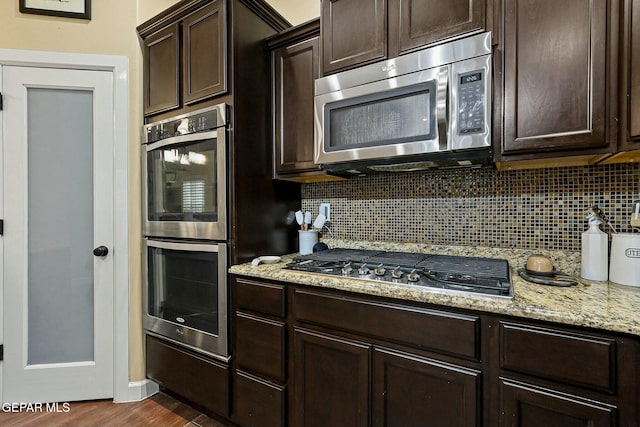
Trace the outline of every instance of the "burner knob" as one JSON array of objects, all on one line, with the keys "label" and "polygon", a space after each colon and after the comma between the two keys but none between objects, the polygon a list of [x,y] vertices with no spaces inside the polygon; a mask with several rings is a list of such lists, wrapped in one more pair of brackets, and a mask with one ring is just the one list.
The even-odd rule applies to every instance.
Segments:
[{"label": "burner knob", "polygon": [[393,269],[391,274],[393,279],[399,279],[402,277],[403,273],[400,268],[400,266],[399,266],[394,269]]},{"label": "burner knob", "polygon": [[416,269],[413,269],[408,275],[407,277],[408,281],[413,282],[417,282],[420,280],[420,276]]},{"label": "burner knob", "polygon": [[377,277],[378,276],[384,276],[386,272],[386,270],[383,266],[383,264],[381,264],[377,266],[374,271]]},{"label": "burner knob", "polygon": [[358,271],[359,275],[365,275],[369,274],[370,271],[365,262],[359,267]]},{"label": "burner knob", "polygon": [[344,276],[348,276],[353,270],[352,265],[351,267],[351,262],[347,262],[342,268],[342,273]]}]

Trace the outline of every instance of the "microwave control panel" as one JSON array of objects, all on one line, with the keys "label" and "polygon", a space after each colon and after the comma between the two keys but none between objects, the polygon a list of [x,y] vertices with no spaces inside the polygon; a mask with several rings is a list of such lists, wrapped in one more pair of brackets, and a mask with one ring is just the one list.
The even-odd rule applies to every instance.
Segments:
[{"label": "microwave control panel", "polygon": [[458,88],[459,97],[458,98],[458,133],[462,135],[478,133],[483,133],[485,126],[485,100],[486,96],[484,80],[485,74],[483,70],[477,70],[459,75]]}]

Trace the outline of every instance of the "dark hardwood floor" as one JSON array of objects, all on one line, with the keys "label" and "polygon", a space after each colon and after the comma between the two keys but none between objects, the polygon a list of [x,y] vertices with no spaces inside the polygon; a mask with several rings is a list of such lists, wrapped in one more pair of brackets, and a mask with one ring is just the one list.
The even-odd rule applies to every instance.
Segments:
[{"label": "dark hardwood floor", "polygon": [[211,418],[163,393],[140,402],[124,403],[114,403],[110,400],[75,402],[70,402],[68,412],[63,412],[63,404],[58,405],[60,412],[48,412],[43,408],[42,412],[0,412],[0,426],[7,427],[60,427],[64,426],[75,427],[224,427],[227,426]]}]

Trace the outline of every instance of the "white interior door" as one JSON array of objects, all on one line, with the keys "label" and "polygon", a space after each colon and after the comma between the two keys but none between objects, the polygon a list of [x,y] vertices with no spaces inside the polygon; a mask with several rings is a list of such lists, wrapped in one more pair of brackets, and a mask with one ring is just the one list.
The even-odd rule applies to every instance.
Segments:
[{"label": "white interior door", "polygon": [[[3,312],[4,358],[2,369],[2,401],[7,402],[59,402],[114,397],[113,311],[114,262],[113,149],[114,140],[113,77],[111,72],[9,66],[2,68],[3,118],[3,195],[4,217],[3,256]],[[105,246],[109,251],[105,256],[94,255],[94,248]]]}]

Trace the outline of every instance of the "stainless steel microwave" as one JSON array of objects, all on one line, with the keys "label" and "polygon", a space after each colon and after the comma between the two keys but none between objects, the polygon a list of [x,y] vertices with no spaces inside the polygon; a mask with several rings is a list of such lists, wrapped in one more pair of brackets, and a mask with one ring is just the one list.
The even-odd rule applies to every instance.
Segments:
[{"label": "stainless steel microwave", "polygon": [[491,163],[491,68],[492,58],[491,33],[483,33],[436,46],[388,60],[320,78],[315,83],[315,162],[326,170],[343,175],[365,174],[375,172],[420,170],[438,167],[457,167],[480,166]]}]

